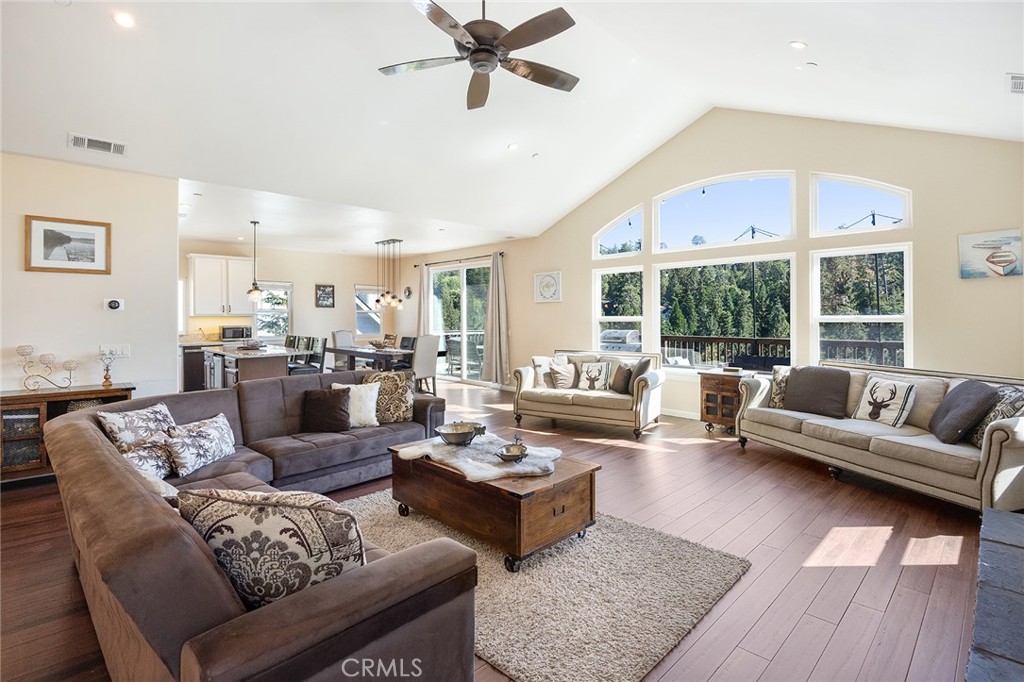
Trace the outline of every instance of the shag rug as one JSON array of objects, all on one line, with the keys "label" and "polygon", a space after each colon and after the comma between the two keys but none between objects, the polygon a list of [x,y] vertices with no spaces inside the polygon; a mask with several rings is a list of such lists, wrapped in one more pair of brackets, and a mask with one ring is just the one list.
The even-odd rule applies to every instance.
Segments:
[{"label": "shag rug", "polygon": [[339,504],[355,513],[363,537],[391,553],[433,538],[447,536],[477,551],[479,584],[476,590],[476,654],[518,682],[627,682],[641,680],[696,624],[750,567],[749,561],[602,513],[583,539],[573,537],[524,561],[518,574],[506,571],[501,552],[413,510],[408,517],[400,517],[389,489]]}]

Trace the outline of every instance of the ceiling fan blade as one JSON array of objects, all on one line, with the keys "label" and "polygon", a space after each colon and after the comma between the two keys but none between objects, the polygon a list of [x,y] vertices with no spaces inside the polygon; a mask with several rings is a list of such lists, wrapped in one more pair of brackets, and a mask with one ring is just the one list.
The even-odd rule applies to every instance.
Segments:
[{"label": "ceiling fan blade", "polygon": [[515,58],[507,58],[500,61],[501,67],[510,72],[525,79],[550,87],[568,92],[572,90],[579,81],[578,77],[550,66]]},{"label": "ceiling fan blade", "polygon": [[445,65],[465,60],[465,57],[456,56],[448,57],[432,58],[408,62],[382,67],[378,70],[385,75],[393,75],[421,70]]},{"label": "ceiling fan blade", "polygon": [[440,28],[461,44],[471,49],[477,47],[477,43],[465,28],[440,7],[430,0],[410,0],[411,4],[434,24]]},{"label": "ceiling fan blade", "polygon": [[489,73],[474,71],[472,75],[467,93],[467,109],[471,110],[483,107],[486,103],[489,93],[490,77]]},{"label": "ceiling fan blade", "polygon": [[514,50],[538,43],[562,32],[575,25],[574,19],[562,8],[556,8],[526,21],[509,31],[499,42],[500,47],[508,51]]}]

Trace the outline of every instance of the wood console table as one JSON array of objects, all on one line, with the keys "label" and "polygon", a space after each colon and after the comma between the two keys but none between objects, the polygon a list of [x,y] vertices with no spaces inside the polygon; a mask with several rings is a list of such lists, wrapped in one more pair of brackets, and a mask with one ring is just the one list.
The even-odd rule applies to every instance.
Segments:
[{"label": "wood console table", "polygon": [[71,411],[88,407],[96,401],[108,403],[130,399],[136,387],[129,383],[116,383],[109,387],[98,385],[73,386],[65,389],[11,390],[0,392],[0,417],[2,421],[2,434],[0,438],[0,477],[5,481],[53,474],[48,462],[42,433],[43,425],[46,421]]}]

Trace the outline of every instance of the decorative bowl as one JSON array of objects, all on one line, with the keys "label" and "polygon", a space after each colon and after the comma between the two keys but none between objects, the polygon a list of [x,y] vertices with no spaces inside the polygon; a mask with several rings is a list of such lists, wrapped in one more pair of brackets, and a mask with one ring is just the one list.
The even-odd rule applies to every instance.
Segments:
[{"label": "decorative bowl", "polygon": [[481,425],[465,422],[454,422],[456,423],[442,425],[435,428],[435,432],[439,435],[446,444],[457,445],[469,445],[478,433],[477,427]]},{"label": "decorative bowl", "polygon": [[496,453],[499,458],[506,462],[519,462],[527,456],[527,447],[518,442],[513,444],[507,444],[501,447]]},{"label": "decorative bowl", "polygon": [[387,347],[384,341],[380,340],[370,340],[369,343],[372,346],[377,349],[382,349]]}]

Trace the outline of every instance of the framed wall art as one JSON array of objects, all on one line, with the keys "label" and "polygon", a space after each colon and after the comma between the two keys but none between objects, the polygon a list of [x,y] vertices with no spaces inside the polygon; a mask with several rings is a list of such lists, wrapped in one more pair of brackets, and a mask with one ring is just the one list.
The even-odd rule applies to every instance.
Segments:
[{"label": "framed wall art", "polygon": [[335,286],[332,284],[315,284],[315,307],[320,308],[335,308]]},{"label": "framed wall art", "polygon": [[26,215],[25,220],[25,271],[60,272],[94,274],[111,274],[111,223]]},{"label": "framed wall art", "polygon": [[959,257],[960,279],[999,277],[1022,276],[1022,248],[1021,229],[1016,229],[963,235],[959,235]]},{"label": "framed wall art", "polygon": [[534,286],[535,302],[545,303],[548,302],[561,302],[562,296],[561,271],[555,272],[547,272],[534,274]]}]

